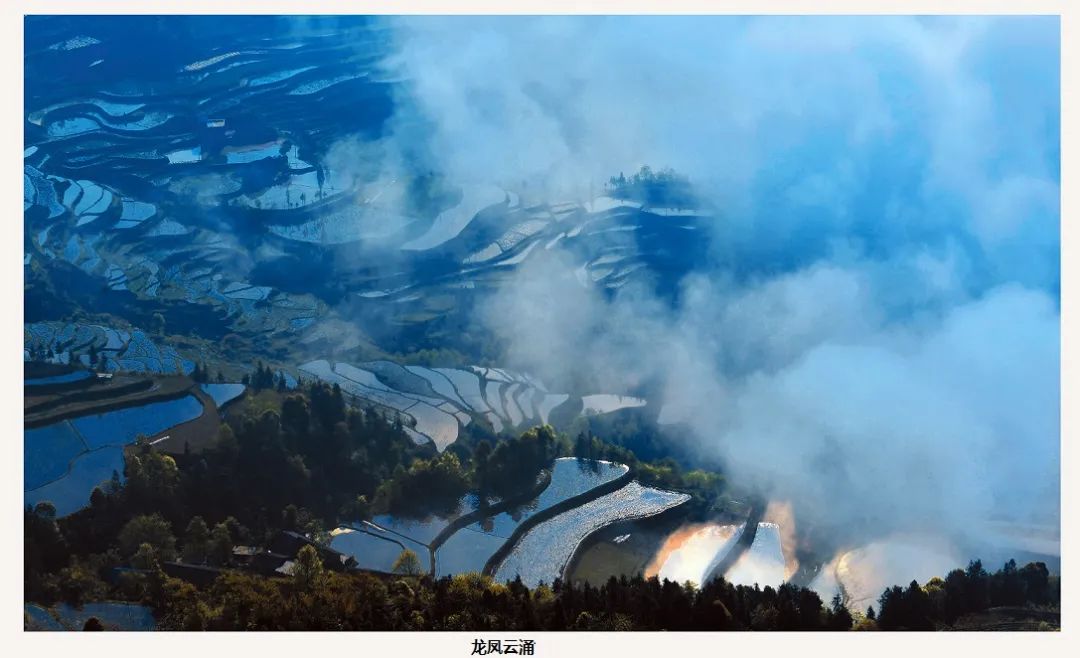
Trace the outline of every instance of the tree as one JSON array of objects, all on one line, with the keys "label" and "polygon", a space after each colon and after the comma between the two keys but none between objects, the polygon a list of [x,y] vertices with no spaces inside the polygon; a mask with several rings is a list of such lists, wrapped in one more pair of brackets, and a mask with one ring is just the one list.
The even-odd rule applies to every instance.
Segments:
[{"label": "tree", "polygon": [[360,494],[352,501],[343,506],[342,513],[342,517],[351,521],[357,521],[366,520],[371,518],[371,506],[366,496]]},{"label": "tree", "polygon": [[392,571],[397,574],[411,576],[418,576],[424,571],[419,559],[415,552],[406,548],[401,552],[392,565]]},{"label": "tree", "polygon": [[592,444],[591,437],[587,436],[585,432],[579,432],[575,441],[574,450],[574,455],[579,458],[588,459],[592,457]]},{"label": "tree", "polygon": [[282,405],[281,422],[283,429],[297,437],[303,437],[307,435],[310,422],[310,413],[307,403],[303,397],[298,395],[291,395],[283,401]]},{"label": "tree", "polygon": [[228,526],[224,523],[218,523],[214,528],[209,539],[208,552],[208,558],[210,562],[216,566],[222,566],[228,564],[232,556],[233,545]]},{"label": "tree", "polygon": [[831,608],[829,612],[829,620],[828,627],[832,630],[848,630],[852,627],[853,619],[850,613],[843,604],[839,592],[831,599]]},{"label": "tree", "polygon": [[106,496],[100,485],[92,490],[90,498],[90,506],[93,508],[102,508],[106,502]]},{"label": "tree", "polygon": [[209,528],[201,516],[196,516],[191,519],[185,532],[185,539],[183,549],[183,557],[186,562],[201,563],[206,561],[210,543],[210,532]]},{"label": "tree", "polygon": [[151,325],[156,334],[161,335],[165,334],[166,321],[162,313],[158,312],[152,313],[152,320]]},{"label": "tree", "polygon": [[103,623],[96,617],[92,616],[87,619],[82,630],[85,631],[104,631],[105,629]]},{"label": "tree", "polygon": [[283,509],[282,516],[282,528],[289,531],[296,531],[299,526],[298,520],[299,514],[297,506],[293,504],[289,504]]},{"label": "tree", "polygon": [[169,561],[175,559],[175,538],[167,521],[159,514],[137,516],[129,521],[121,530],[117,539],[122,556],[133,557],[143,543],[148,544],[162,561]]},{"label": "tree", "polygon": [[1019,570],[1018,575],[1023,582],[1026,594],[1026,600],[1041,604],[1051,601],[1049,579],[1049,571],[1044,562],[1029,563]]},{"label": "tree", "polygon": [[159,568],[159,563],[153,547],[148,543],[142,543],[132,558],[131,563],[134,568],[149,571],[153,571]]},{"label": "tree", "polygon": [[906,629],[922,631],[934,630],[935,626],[932,620],[933,614],[931,602],[927,593],[913,580],[906,591],[904,598],[907,618]]},{"label": "tree", "polygon": [[327,581],[328,575],[315,547],[309,544],[301,548],[297,555],[293,572],[294,582],[299,589],[307,591],[323,587]]},{"label": "tree", "polygon": [[54,504],[49,501],[41,501],[35,505],[33,511],[34,515],[41,519],[53,521],[56,517],[56,509]]},{"label": "tree", "polygon": [[81,606],[83,602],[103,599],[109,587],[102,581],[93,565],[86,561],[72,557],[70,565],[60,570],[58,579],[59,595],[67,602],[76,606]]}]

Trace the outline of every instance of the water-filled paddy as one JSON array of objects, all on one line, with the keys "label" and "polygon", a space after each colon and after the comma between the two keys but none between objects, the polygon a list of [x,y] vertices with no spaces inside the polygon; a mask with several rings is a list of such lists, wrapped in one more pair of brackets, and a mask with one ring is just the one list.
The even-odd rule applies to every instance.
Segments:
[{"label": "water-filled paddy", "polygon": [[458,439],[458,419],[452,415],[423,402],[417,402],[405,411],[416,420],[415,429],[432,440],[436,447],[440,452]]},{"label": "water-filled paddy", "polygon": [[515,427],[519,425],[524,421],[525,417],[517,403],[514,397],[519,391],[522,385],[519,383],[515,383],[508,386],[504,392],[506,397],[505,406],[507,412],[510,420],[510,424]]},{"label": "water-filled paddy", "polygon": [[484,519],[459,530],[449,537],[436,551],[436,567],[441,575],[481,570],[489,558],[512,534],[520,523],[538,513],[574,496],[584,493],[624,475],[629,470],[625,465],[599,461],[592,462],[573,458],[562,458],[555,461],[552,470],[551,482],[536,499],[516,508]]},{"label": "water-filled paddy", "polygon": [[466,494],[457,504],[455,509],[444,515],[433,514],[417,519],[404,518],[387,514],[375,516],[371,521],[376,525],[404,536],[422,544],[430,544],[433,539],[456,518],[476,510],[480,504],[475,494]]},{"label": "water-filled paddy", "polygon": [[500,536],[479,531],[477,523],[457,531],[440,547],[435,556],[436,577],[472,572],[481,572],[489,558],[502,546],[506,539]]},{"label": "water-filled paddy", "polygon": [[[357,561],[359,568],[390,573],[394,562],[406,547],[404,542],[390,535],[378,536],[359,530],[345,530],[334,535],[331,540],[330,547],[347,555],[353,556]],[[427,552],[418,552],[415,547],[410,547],[420,558],[422,569],[426,570],[428,566]]]},{"label": "water-filled paddy", "polygon": [[90,378],[92,373],[85,370],[79,370],[58,375],[28,379],[24,380],[24,386],[32,387],[75,382]]},{"label": "water-filled paddy", "polygon": [[465,403],[473,410],[482,413],[489,410],[480,392],[479,379],[474,373],[458,369],[446,368],[434,368],[433,370],[447,377],[451,382]]},{"label": "water-filled paddy", "polygon": [[84,438],[89,450],[108,445],[123,445],[133,443],[138,435],[153,436],[171,427],[191,420],[201,415],[203,411],[201,403],[193,396],[189,395],[179,399],[153,403],[146,405],[76,418],[71,423]]},{"label": "water-filled paddy", "polygon": [[214,400],[215,404],[219,409],[228,403],[242,395],[245,389],[244,384],[234,383],[205,383],[201,385],[201,389]]},{"label": "water-filled paddy", "polygon": [[24,490],[34,489],[65,475],[72,460],[78,455],[86,450],[86,446],[67,420],[40,428],[24,430]]},{"label": "water-filled paddy", "polygon": [[57,516],[65,516],[85,507],[94,488],[110,480],[114,470],[123,478],[124,465],[123,448],[114,446],[108,446],[81,455],[72,462],[70,471],[66,476],[24,493],[24,504],[35,505],[39,502],[50,501],[56,508]]},{"label": "water-filled paddy", "polygon": [[89,618],[94,617],[101,621],[106,630],[135,631],[152,631],[157,626],[152,611],[149,607],[133,603],[119,602],[97,602],[85,604],[82,608],[75,608],[66,603],[61,603],[49,609],[33,604],[26,604],[24,610],[30,618],[30,630],[81,631]]},{"label": "water-filled paddy", "polygon": [[507,415],[503,408],[501,396],[501,390],[503,385],[496,381],[489,380],[486,384],[485,391],[485,395],[488,406],[493,410],[496,415],[503,419],[507,418]]},{"label": "water-filled paddy", "polygon": [[636,482],[631,482],[620,489],[540,523],[524,535],[498,568],[495,574],[496,581],[512,580],[517,574],[528,587],[535,587],[541,582],[551,583],[563,575],[563,571],[577,547],[589,534],[613,522],[653,515],[683,503],[689,499],[689,495],[644,487]]},{"label": "water-filled paddy", "polygon": [[466,186],[463,190],[463,198],[459,204],[440,213],[423,235],[403,245],[401,249],[412,250],[424,250],[433,248],[456,237],[473,219],[480,210],[506,201],[506,194],[502,189],[491,185],[480,185],[478,186]]},{"label": "water-filled paddy", "polygon": [[463,407],[468,408],[468,406],[454,388],[449,379],[442,374],[433,370],[420,366],[406,366],[407,370],[427,380],[431,386],[435,393]]}]

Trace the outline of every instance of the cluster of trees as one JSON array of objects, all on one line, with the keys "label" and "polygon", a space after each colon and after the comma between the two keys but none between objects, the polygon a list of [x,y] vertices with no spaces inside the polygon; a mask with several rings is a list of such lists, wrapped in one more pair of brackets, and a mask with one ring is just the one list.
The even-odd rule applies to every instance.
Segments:
[{"label": "cluster of trees", "polygon": [[265,578],[228,570],[209,587],[199,588],[164,574],[159,564],[151,560],[141,571],[126,573],[119,588],[154,608],[162,628],[174,630],[555,630],[848,630],[853,620],[837,599],[826,607],[815,592],[786,584],[776,589],[736,586],[718,579],[700,589],[654,578],[611,579],[600,587],[568,585],[559,581],[530,590],[518,580],[502,584],[475,573],[437,579],[415,575],[381,576],[364,573],[336,573],[326,570],[311,546],[301,550],[291,577]]},{"label": "cluster of trees", "polygon": [[549,424],[527,430],[517,437],[498,442],[493,449],[487,440],[480,441],[472,453],[473,477],[476,490],[482,495],[506,498],[523,492],[533,487],[541,470],[550,466],[556,457],[562,454],[559,438]]},{"label": "cluster of trees", "polygon": [[[649,578],[613,578],[597,587],[586,584],[578,586],[560,582],[529,589],[518,580],[501,584],[478,574],[466,574],[434,580],[427,576],[379,576],[363,573],[340,574],[326,571],[314,550],[307,546],[299,556],[291,578],[262,578],[230,571],[202,590],[168,577],[155,567],[133,576],[129,585],[142,592],[143,600],[156,608],[164,628],[199,630],[461,630],[539,631],[585,630],[590,631],[670,630],[677,631],[730,630],[832,631],[907,628],[887,625],[884,612],[877,620],[854,620],[836,596],[827,606],[814,591],[790,585],[760,588],[733,585],[720,579],[700,587]],[[946,627],[946,618],[931,615],[927,629]],[[1040,570],[1038,565],[1028,565],[1031,574]],[[1026,596],[1020,602],[1043,600]]]},{"label": "cluster of trees", "polygon": [[[54,347],[50,344],[34,343],[28,349],[30,362],[45,362],[49,363],[58,362],[77,365],[81,356],[71,349],[71,341]],[[88,358],[90,367],[99,372],[105,372],[107,364],[107,358],[105,353],[99,351],[96,345],[90,344],[85,353]]]},{"label": "cluster of trees", "polygon": [[623,447],[631,451],[640,459],[649,461],[671,457],[685,465],[691,463],[695,460],[667,437],[653,419],[656,413],[646,407],[622,409],[612,413],[581,415],[576,418],[569,427],[570,432],[575,436],[583,432],[588,437],[603,437],[602,443]]},{"label": "cluster of trees", "polygon": [[244,375],[241,382],[250,387],[256,392],[267,389],[274,389],[280,392],[285,392],[287,388],[284,374],[280,371],[274,371],[268,366],[259,361],[253,373]]},{"label": "cluster of trees", "polygon": [[1030,563],[1018,569],[1015,560],[1010,560],[999,570],[990,575],[983,567],[981,561],[971,561],[966,570],[958,569],[952,571],[943,579],[935,577],[921,587],[914,580],[906,589],[896,585],[886,590],[879,599],[879,612],[875,615],[873,608],[868,609],[867,617],[876,621],[878,627],[885,630],[933,630],[941,624],[951,624],[964,615],[998,607],[1055,604],[1060,600],[1059,583],[1051,581],[1047,566],[1042,562]]},{"label": "cluster of trees", "polygon": [[[195,382],[202,383],[206,383],[211,381],[210,373],[205,363],[196,363],[194,368],[190,376]],[[220,369],[216,374],[214,381],[219,382],[224,382],[224,377]]]},{"label": "cluster of trees", "polygon": [[452,510],[467,492],[474,491],[482,498],[506,498],[529,491],[535,484],[542,470],[550,467],[555,458],[566,453],[565,442],[549,425],[530,428],[519,436],[501,441],[493,447],[487,439],[481,439],[471,449],[462,445],[429,459],[415,459],[409,467],[398,466],[391,477],[378,486],[373,508],[407,516],[418,516],[426,513]]},{"label": "cluster of trees", "polygon": [[[118,473],[92,492],[89,507],[61,519],[55,518],[55,507],[45,502],[25,511],[25,578],[27,599],[47,603],[63,598],[73,602],[95,598],[113,567],[129,565],[144,543],[160,561],[181,557],[212,564],[224,562],[225,533],[229,536],[229,550],[235,544],[263,545],[279,530],[295,530],[316,535],[340,520],[352,520],[359,505],[366,516],[377,488],[430,453],[412,443],[399,426],[377,413],[346,408],[340,389],[316,383],[306,390],[282,397],[279,408],[229,418],[213,444],[200,452],[171,456],[154,450],[143,439],[126,452],[124,485]],[[178,551],[176,537],[183,537]],[[420,491],[418,482],[411,492]]]},{"label": "cluster of trees", "polygon": [[447,452],[429,459],[415,459],[407,469],[399,464],[391,478],[384,481],[377,489],[375,500],[377,507],[405,516],[418,516],[431,511],[448,511],[453,509],[460,498],[468,491],[470,482],[468,474],[455,453]]},{"label": "cluster of trees", "polygon": [[696,203],[691,184],[687,178],[668,168],[655,171],[650,166],[642,166],[639,171],[627,178],[622,172],[617,176],[612,176],[605,187],[608,194],[615,198],[633,200],[649,206],[668,207],[691,207]]}]

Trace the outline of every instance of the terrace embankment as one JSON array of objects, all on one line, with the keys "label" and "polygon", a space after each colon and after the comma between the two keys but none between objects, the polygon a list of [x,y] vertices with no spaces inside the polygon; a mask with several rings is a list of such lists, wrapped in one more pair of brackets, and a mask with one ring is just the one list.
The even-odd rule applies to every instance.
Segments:
[{"label": "terrace embankment", "polygon": [[490,517],[509,511],[538,497],[551,483],[551,470],[544,470],[538,477],[533,487],[522,493],[505,499],[495,504],[487,506],[461,516],[451,522],[433,538],[429,545],[431,562],[431,575],[435,575],[435,553],[442,544],[457,531]]},{"label": "terrace embankment", "polygon": [[220,413],[212,397],[205,392],[198,386],[193,386],[188,392],[198,399],[203,409],[203,413],[189,421],[168,429],[151,438],[151,442],[157,450],[178,455],[186,451],[199,452],[214,442],[217,438],[221,422]]},{"label": "terrace embankment", "polygon": [[145,377],[121,377],[117,376],[107,383],[92,380],[83,388],[65,393],[42,396],[26,397],[24,401],[24,427],[30,429],[89,414],[99,414],[119,409],[175,399],[194,393],[197,388],[189,377],[181,376]]},{"label": "terrace embankment", "polygon": [[575,508],[621,488],[630,482],[633,478],[632,472],[628,471],[617,478],[577,495],[573,496],[540,511],[521,522],[506,541],[489,559],[483,568],[483,574],[493,576],[498,567],[521,538],[535,526],[564,512]]}]

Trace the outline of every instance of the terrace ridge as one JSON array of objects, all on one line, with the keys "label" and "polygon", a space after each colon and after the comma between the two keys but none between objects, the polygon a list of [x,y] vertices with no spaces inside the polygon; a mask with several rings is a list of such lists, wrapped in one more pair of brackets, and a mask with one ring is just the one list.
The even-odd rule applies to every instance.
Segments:
[{"label": "terrace ridge", "polygon": [[528,502],[536,498],[551,484],[551,469],[545,469],[541,473],[535,484],[530,490],[460,516],[453,520],[434,537],[429,545],[433,553],[453,534],[457,531],[484,519],[507,511],[518,505]]},{"label": "terrace ridge", "polygon": [[746,520],[743,532],[731,549],[703,580],[702,586],[724,575],[749,548],[755,539],[758,525],[764,515],[764,506],[760,501],[755,501]]},{"label": "terrace ridge", "polygon": [[[121,387],[105,388],[90,390],[74,395],[69,395],[37,404],[26,409],[24,413],[24,428],[30,429],[91,414],[100,414],[130,407],[140,406],[153,402],[167,401],[180,398],[192,393],[192,389],[196,388],[192,381],[180,382],[182,386],[169,386],[162,390],[161,384],[169,380],[158,381],[148,378]],[[118,393],[125,397],[115,399]],[[48,413],[54,409],[60,410],[55,413]]]},{"label": "terrace ridge", "polygon": [[623,487],[633,480],[633,471],[629,471],[608,482],[554,504],[546,509],[537,512],[520,523],[503,544],[489,559],[485,565],[482,573],[489,576],[493,576],[498,567],[518,542],[527,532],[540,523]]}]

